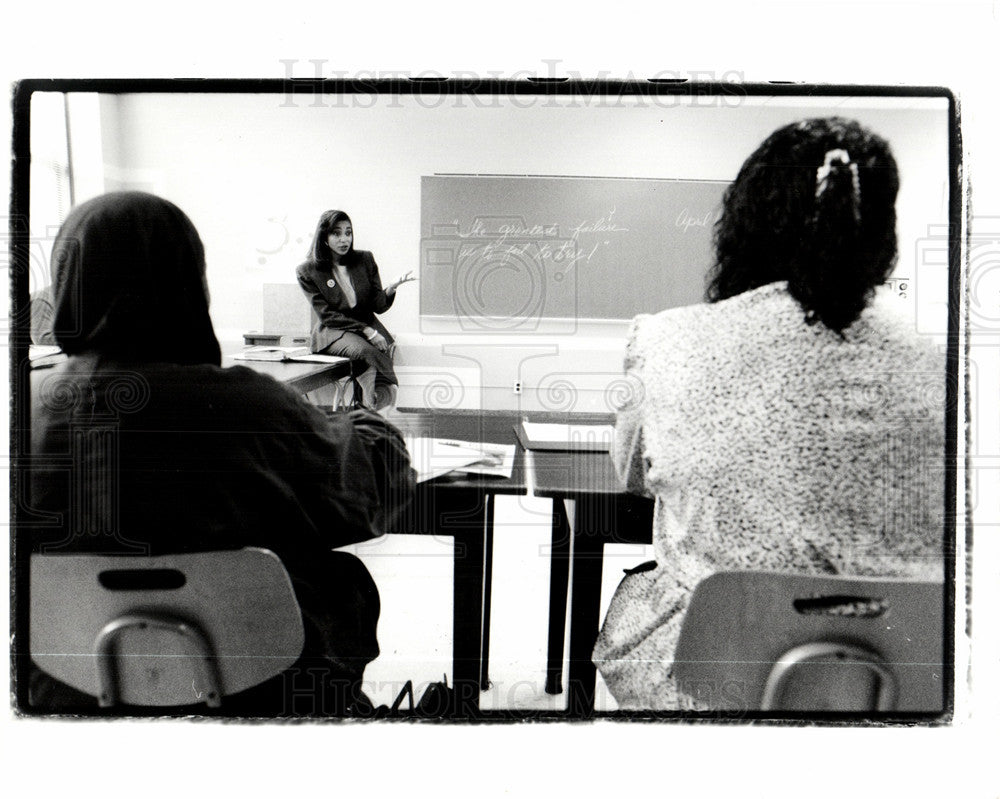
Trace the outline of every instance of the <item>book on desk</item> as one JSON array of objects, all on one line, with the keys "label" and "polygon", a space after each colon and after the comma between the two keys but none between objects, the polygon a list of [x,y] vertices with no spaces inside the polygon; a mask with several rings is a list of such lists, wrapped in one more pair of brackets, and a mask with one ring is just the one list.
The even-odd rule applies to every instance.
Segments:
[{"label": "book on desk", "polygon": [[309,347],[297,346],[272,346],[262,345],[248,348],[231,356],[237,360],[283,362],[340,363],[346,360],[344,357],[311,352]]}]

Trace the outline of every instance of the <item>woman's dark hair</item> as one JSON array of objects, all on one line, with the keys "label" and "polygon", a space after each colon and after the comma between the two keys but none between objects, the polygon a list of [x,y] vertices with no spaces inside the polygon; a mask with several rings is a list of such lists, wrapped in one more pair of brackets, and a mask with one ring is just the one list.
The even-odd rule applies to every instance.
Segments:
[{"label": "woman's dark hair", "polygon": [[835,117],[810,119],[781,128],[769,136],[747,160],[724,196],[722,215],[715,227],[716,263],[710,275],[706,298],[713,303],[777,281],[787,281],[789,292],[801,304],[809,325],[819,321],[838,333],[853,323],[869,302],[876,287],[889,276],[896,260],[895,203],[899,182],[897,166],[886,141],[850,120]]},{"label": "woman's dark hair", "polygon": [[[345,221],[351,224],[353,230],[353,224],[346,212],[334,209],[326,211],[321,215],[309,250],[308,259],[314,263],[328,267],[332,265],[333,255],[328,244],[328,238],[336,224]],[[356,260],[356,255],[352,236],[352,242],[350,248],[341,262],[348,266]]]}]

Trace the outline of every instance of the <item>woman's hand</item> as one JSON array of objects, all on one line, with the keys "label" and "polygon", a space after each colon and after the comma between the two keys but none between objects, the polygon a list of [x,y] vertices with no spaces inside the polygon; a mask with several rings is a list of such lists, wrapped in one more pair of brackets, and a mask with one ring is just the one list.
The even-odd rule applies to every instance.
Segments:
[{"label": "woman's hand", "polygon": [[366,333],[366,337],[373,346],[383,352],[387,352],[389,347],[388,342],[385,337],[376,330],[370,327]]},{"label": "woman's hand", "polygon": [[413,274],[412,269],[399,277],[391,283],[385,288],[386,293],[390,294],[394,293],[399,286],[405,283],[417,280],[417,279]]}]

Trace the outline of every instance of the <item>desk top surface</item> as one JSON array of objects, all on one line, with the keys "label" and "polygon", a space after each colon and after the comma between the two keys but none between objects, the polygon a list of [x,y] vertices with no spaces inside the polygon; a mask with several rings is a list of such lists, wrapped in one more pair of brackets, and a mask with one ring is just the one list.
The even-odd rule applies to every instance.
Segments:
[{"label": "desk top surface", "polygon": [[[349,359],[344,358],[334,363],[318,362],[266,361],[237,360],[232,356],[246,348],[237,344],[223,344],[221,367],[228,367],[238,365],[246,366],[281,381],[285,381],[305,375],[319,374],[334,370],[341,370],[349,363]],[[56,347],[32,345],[29,349],[29,364],[32,369],[48,367],[67,360],[67,356]]]},{"label": "desk top surface", "polygon": [[344,359],[343,363],[326,363],[283,361],[268,361],[236,360],[230,355],[224,355],[222,361],[222,367],[244,366],[283,382],[303,376],[343,370],[349,363],[348,359]]},{"label": "desk top surface", "polygon": [[316,362],[237,360],[232,356],[248,348],[240,342],[221,342],[223,367],[244,366],[271,377],[283,383],[294,385],[299,382],[321,375],[346,374],[349,369],[350,359],[344,358],[335,363]]},{"label": "desk top surface", "polygon": [[526,473],[524,452],[518,443],[514,433],[513,420],[509,415],[464,412],[460,413],[427,411],[417,412],[402,412],[395,410],[385,415],[386,419],[406,435],[450,439],[475,443],[516,444],[512,474],[510,478],[450,473],[421,484],[423,486],[453,490],[466,489],[496,494],[526,494],[529,486],[528,478]]},{"label": "desk top surface", "polygon": [[614,419],[609,415],[582,416],[553,413],[540,413],[511,410],[499,411],[434,411],[402,412],[397,410],[385,417],[405,434],[442,438],[516,445],[514,472],[508,481],[498,478],[480,479],[456,475],[446,476],[431,482],[458,486],[474,485],[495,493],[525,493],[530,486],[537,496],[557,498],[579,498],[585,496],[603,496],[625,494],[625,488],[617,476],[610,456],[605,452],[589,452],[525,451],[518,441],[515,428],[525,416],[532,421],[562,423],[608,423]]}]

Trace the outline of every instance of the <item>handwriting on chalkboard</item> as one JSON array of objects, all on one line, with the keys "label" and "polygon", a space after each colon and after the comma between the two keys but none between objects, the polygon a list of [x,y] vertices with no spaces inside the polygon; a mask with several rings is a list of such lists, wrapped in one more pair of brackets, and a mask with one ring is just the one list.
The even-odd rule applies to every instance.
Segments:
[{"label": "handwriting on chalkboard", "polygon": [[[426,316],[496,319],[521,318],[526,331],[539,319],[628,319],[637,314],[697,303],[703,296],[706,271],[713,258],[711,228],[727,184],[720,181],[676,181],[664,179],[450,175],[423,177],[421,183],[421,315]],[[664,276],[662,280],[649,280],[651,268]]]},{"label": "handwriting on chalkboard", "polygon": [[583,220],[577,225],[571,229],[573,239],[578,239],[581,233],[594,233],[611,234],[628,232],[629,228],[620,225],[612,219],[617,209],[611,209],[608,214],[592,222],[587,220]]},{"label": "handwriting on chalkboard", "polygon": [[[464,242],[459,250],[459,258],[477,257],[501,262],[528,257],[551,263],[568,269],[582,263],[589,263],[600,248],[611,244],[610,237],[629,232],[629,228],[613,219],[617,209],[611,208],[607,214],[595,219],[582,219],[564,232],[558,223],[529,223],[521,219],[507,220],[490,225],[491,218],[476,217],[468,231],[457,230],[456,236]],[[600,241],[590,242],[594,236],[601,237]],[[588,240],[581,243],[581,237]]]},{"label": "handwriting on chalkboard", "polygon": [[706,228],[712,225],[717,217],[717,210],[711,209],[701,216],[694,215],[686,206],[679,213],[675,221],[675,226],[683,229],[686,234],[691,227]]}]

